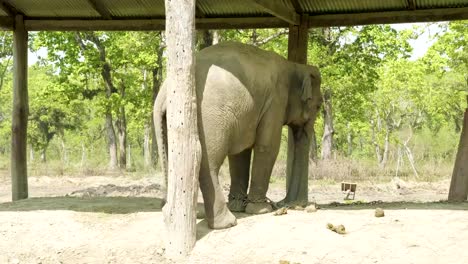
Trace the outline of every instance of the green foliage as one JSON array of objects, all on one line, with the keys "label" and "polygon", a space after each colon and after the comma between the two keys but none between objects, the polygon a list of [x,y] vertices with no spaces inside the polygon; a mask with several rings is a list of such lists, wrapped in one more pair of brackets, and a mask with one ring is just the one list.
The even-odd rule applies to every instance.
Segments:
[{"label": "green foliage", "polygon": [[[462,114],[466,106],[466,93],[468,89],[468,21],[457,21],[441,24],[433,45],[421,59],[410,60],[412,47],[408,44],[426,29],[422,27],[399,31],[388,25],[310,29],[309,34],[308,63],[319,66],[322,76],[322,89],[331,92],[332,98],[334,129],[334,149],[338,157],[348,156],[352,161],[351,169],[343,169],[343,176],[364,173],[365,168],[375,165],[376,148],[383,152],[388,135],[389,164],[384,172],[393,176],[396,157],[404,144],[410,148],[417,162],[445,164],[453,159],[462,125]],[[99,167],[106,167],[108,160],[107,137],[105,123],[105,114],[110,112],[116,122],[124,108],[127,122],[128,146],[132,152],[133,165],[139,170],[143,167],[143,146],[145,142],[145,132],[151,123],[151,114],[155,90],[162,82],[164,74],[164,37],[162,32],[39,32],[31,34],[30,46],[34,51],[46,46],[47,55],[29,69],[30,112],[28,138],[34,152],[46,150],[50,161],[58,170],[68,154],[68,166],[86,173],[100,173]],[[0,37],[0,155],[5,161],[10,149],[12,85],[11,74],[12,60],[12,34],[4,31]],[[287,57],[288,29],[259,29],[255,30],[225,30],[216,32],[218,41],[238,41],[258,46]],[[278,158],[284,164],[287,153],[287,129],[283,129],[282,144]],[[324,120],[319,116],[315,128],[319,150],[324,128]],[[102,70],[109,66],[110,77],[107,81]],[[375,168],[370,175],[379,176],[379,169]],[[326,170],[322,175],[337,174]],[[109,80],[114,84],[109,90]]]}]

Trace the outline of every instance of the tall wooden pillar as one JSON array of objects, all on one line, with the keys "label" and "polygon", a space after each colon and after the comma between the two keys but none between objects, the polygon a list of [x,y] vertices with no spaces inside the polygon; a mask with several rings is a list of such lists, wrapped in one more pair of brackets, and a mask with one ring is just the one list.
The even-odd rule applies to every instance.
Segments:
[{"label": "tall wooden pillar", "polygon": [[13,102],[12,125],[11,167],[12,187],[12,201],[28,198],[27,166],[27,134],[28,112],[27,64],[28,33],[25,29],[24,24],[24,20],[22,15],[16,15],[14,27],[13,52],[14,59],[13,78]]},{"label": "tall wooden pillar", "polygon": [[[449,191],[448,200],[458,202],[467,200],[468,192],[468,107],[465,111],[464,116],[463,126],[460,138],[456,160],[455,162]],[[468,102],[468,96],[467,99]]]},{"label": "tall wooden pillar", "polygon": [[[308,152],[304,154],[304,151],[299,151],[298,144],[305,144],[308,142],[295,142],[293,132],[291,128],[288,128],[288,144],[287,167],[287,178],[286,185],[287,193],[286,197],[283,201],[287,203],[292,202],[308,202]],[[288,60],[298,63],[305,64],[307,63],[308,31],[308,15],[301,15],[301,22],[299,26],[290,25],[289,29],[288,50]],[[299,146],[302,148],[308,148],[308,146]]]},{"label": "tall wooden pillar", "polygon": [[201,157],[201,146],[199,141],[197,121],[197,110],[195,84],[195,0],[166,0],[165,4],[166,12],[166,31],[168,59],[167,64],[167,79],[169,83],[167,93],[168,160],[168,175],[167,202],[163,209],[164,217],[168,234],[166,249],[166,256],[172,259],[183,259],[190,253],[196,242],[196,206],[198,190],[198,179]]}]

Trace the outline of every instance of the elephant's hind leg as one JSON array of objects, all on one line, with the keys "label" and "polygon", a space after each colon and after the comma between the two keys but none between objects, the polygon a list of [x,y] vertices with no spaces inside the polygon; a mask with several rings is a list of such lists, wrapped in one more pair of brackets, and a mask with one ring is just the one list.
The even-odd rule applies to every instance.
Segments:
[{"label": "elephant's hind leg", "polygon": [[219,170],[219,166],[210,166],[206,158],[202,158],[202,162],[200,170],[200,186],[202,193],[204,201],[206,219],[207,219],[209,227],[213,229],[220,229],[227,228],[237,225],[236,218],[229,210],[226,204],[225,200],[224,195],[219,184],[218,175]]},{"label": "elephant's hind leg", "polygon": [[247,198],[247,193],[249,181],[250,167],[252,149],[247,149],[238,154],[232,155],[229,156],[229,166],[231,179],[231,183],[230,187],[228,207],[231,211],[236,212],[244,212],[245,210]]}]

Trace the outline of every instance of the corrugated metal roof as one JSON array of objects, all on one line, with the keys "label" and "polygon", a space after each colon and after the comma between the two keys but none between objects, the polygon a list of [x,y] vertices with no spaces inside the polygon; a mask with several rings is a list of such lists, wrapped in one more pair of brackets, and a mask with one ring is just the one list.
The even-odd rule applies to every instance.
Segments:
[{"label": "corrugated metal roof", "polygon": [[101,0],[104,6],[106,6],[112,16],[129,18],[134,17],[163,17],[165,12],[164,0],[135,0],[131,1],[125,0]]},{"label": "corrugated metal roof", "polygon": [[416,8],[426,9],[429,8],[449,8],[463,7],[467,6],[467,0],[415,0]]},{"label": "corrugated metal roof", "polygon": [[[29,28],[41,30],[64,29],[88,29],[88,30],[105,28],[114,30],[126,28],[141,30],[156,28],[160,29],[163,24],[159,21],[145,21],[145,19],[163,19],[165,11],[164,0],[99,0],[102,6],[107,8],[102,17],[89,0],[7,0],[8,3],[30,20]],[[321,26],[354,25],[380,23],[425,22],[443,20],[468,19],[468,0],[414,0],[414,7],[409,8],[409,0],[294,0],[298,3],[302,12],[310,15],[309,26]],[[201,26],[205,28],[228,28],[285,27],[295,19],[288,16],[288,12],[282,12],[276,8],[283,8],[300,13],[294,7],[292,0],[269,0],[273,7],[272,11],[260,6],[252,0],[197,0],[197,14],[206,18],[221,18],[221,20],[213,19],[199,20]],[[12,28],[12,19],[4,19],[9,14],[0,8],[0,29]],[[69,21],[60,25],[53,21],[57,20],[88,20],[85,27],[74,21]],[[118,20],[125,20],[127,19],[136,19],[135,23],[130,25]],[[378,14],[387,11],[397,11],[390,14]],[[416,8],[415,12],[399,12],[410,10]],[[113,21],[105,19],[111,14]],[[438,12],[427,11],[439,8]],[[368,15],[361,15],[361,13],[371,13]],[[251,18],[244,21],[246,17]]]},{"label": "corrugated metal roof", "polygon": [[[93,18],[100,17],[99,13],[92,7],[88,0],[10,0],[9,3],[22,13],[29,17],[49,17],[66,18],[70,17],[81,18]],[[297,0],[303,11],[312,15],[323,14],[352,13],[380,11],[408,10],[407,0],[387,0],[383,1],[375,0]],[[197,0],[197,7],[205,17],[256,17],[271,16],[250,0]],[[103,5],[107,8],[113,17],[120,18],[160,18],[164,17],[164,0],[100,0]],[[468,0],[414,0],[416,9],[462,7],[468,7]],[[290,0],[269,0],[279,2],[286,8],[294,11],[294,6]],[[0,16],[8,15],[0,9]]]},{"label": "corrugated metal roof", "polygon": [[262,16],[269,15],[256,5],[250,0],[198,0],[197,5],[200,11],[207,17],[227,17],[232,16],[236,17],[257,16]]},{"label": "corrugated metal roof", "polygon": [[299,0],[299,2],[305,12],[312,14],[323,14],[346,13],[354,13],[374,11],[389,11],[401,9],[406,9],[406,0],[387,0],[383,1],[369,0],[349,0],[345,1],[341,0],[316,0],[312,1],[308,0]]},{"label": "corrugated metal roof", "polygon": [[91,18],[100,16],[98,12],[96,12],[87,0],[14,0],[13,2],[16,9],[27,16],[34,17],[89,17]]}]

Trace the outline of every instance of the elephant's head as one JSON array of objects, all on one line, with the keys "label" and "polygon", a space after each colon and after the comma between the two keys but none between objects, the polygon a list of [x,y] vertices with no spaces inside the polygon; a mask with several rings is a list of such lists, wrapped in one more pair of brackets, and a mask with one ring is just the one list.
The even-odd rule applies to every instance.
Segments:
[{"label": "elephant's head", "polygon": [[285,203],[307,202],[308,188],[308,177],[309,147],[314,131],[314,125],[316,117],[322,103],[322,94],[320,90],[321,78],[318,68],[311,66],[296,64],[296,70],[291,82],[294,87],[290,87],[290,92],[288,102],[287,125],[290,127],[288,135],[288,153],[287,176],[287,193],[286,198],[281,202]]},{"label": "elephant's head", "polygon": [[295,64],[296,68],[291,77],[291,81],[290,94],[288,104],[288,111],[286,119],[287,119],[286,124],[293,128],[297,129],[302,128],[301,130],[313,128],[313,125],[322,102],[322,94],[320,89],[321,81],[320,73],[317,67],[307,65]]}]

